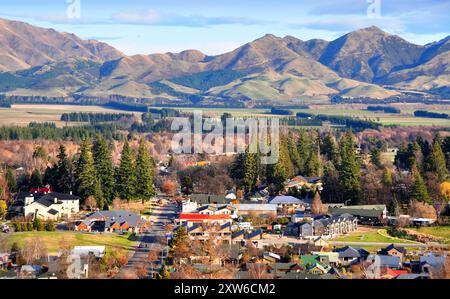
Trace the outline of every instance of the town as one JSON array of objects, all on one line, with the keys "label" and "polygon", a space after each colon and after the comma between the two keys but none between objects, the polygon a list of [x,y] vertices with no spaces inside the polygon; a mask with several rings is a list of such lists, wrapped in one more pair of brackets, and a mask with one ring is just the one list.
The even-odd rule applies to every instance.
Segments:
[{"label": "town", "polygon": [[[448,204],[446,200],[449,184],[445,181],[447,165],[441,169],[444,180],[438,190],[444,206],[438,206],[427,190],[418,168],[438,166],[433,161],[419,166],[407,158],[408,150],[395,149],[394,165],[380,158],[382,152],[375,149],[366,154],[356,146],[352,130],[341,133],[339,143],[335,143],[333,134],[309,131],[291,132],[288,139],[280,139],[280,161],[275,165],[262,166],[251,153],[224,155],[167,154],[164,161],[155,162],[147,149],[148,142],[143,139],[124,141],[117,166],[113,165],[113,154],[105,139],[83,140],[74,158],[69,157],[65,145],[58,147],[54,164],[48,163],[44,147],[34,149],[34,165],[48,165],[43,175],[36,167],[30,176],[20,174],[23,170],[7,167],[2,180],[2,219],[0,241],[1,278],[26,278],[49,279],[66,278],[181,279],[433,279],[449,278],[448,236]],[[364,185],[366,178],[350,182],[364,171],[366,176],[380,172],[380,191]],[[347,182],[328,173],[324,167],[354,167]],[[438,135],[430,146],[430,159],[438,159],[444,152]],[[398,176],[411,177],[409,192],[394,186]],[[315,138],[324,138],[315,150]]]}]

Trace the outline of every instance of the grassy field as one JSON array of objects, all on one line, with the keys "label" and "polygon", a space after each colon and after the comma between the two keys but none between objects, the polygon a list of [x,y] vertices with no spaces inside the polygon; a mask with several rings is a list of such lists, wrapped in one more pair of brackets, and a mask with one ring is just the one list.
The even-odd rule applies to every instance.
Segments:
[{"label": "grassy field", "polygon": [[[365,110],[363,106],[335,105],[318,105],[316,106],[311,106],[311,109],[289,109],[295,113],[302,112],[317,114],[357,117],[378,122],[384,125],[419,126],[450,126],[450,120],[444,119],[422,118],[415,118],[412,113],[420,108],[412,108],[407,106],[403,109],[401,114],[393,114],[373,112]],[[0,126],[7,125],[25,126],[29,123],[34,121],[39,122],[55,122],[59,127],[66,124],[59,119],[63,113],[78,112],[119,113],[125,112],[124,111],[109,109],[98,106],[55,105],[21,104],[19,105],[14,105],[10,108],[0,108]],[[195,110],[201,110],[204,115],[218,117],[227,112],[236,117],[261,117],[269,115],[270,109],[230,108],[175,108],[186,112],[192,112]],[[450,107],[443,105],[434,105],[432,111],[450,114]],[[142,113],[134,112],[138,117]],[[69,125],[73,125],[77,123],[69,123]],[[419,109],[428,110],[424,108]]]},{"label": "grassy field", "polygon": [[380,230],[381,234],[376,230],[361,230],[351,234],[347,236],[343,236],[332,239],[332,241],[351,242],[384,243],[416,243],[409,240],[399,239],[388,236],[386,230]]},{"label": "grassy field", "polygon": [[128,236],[124,235],[110,234],[88,234],[69,231],[65,232],[27,232],[13,233],[7,236],[7,238],[2,242],[6,243],[6,248],[10,248],[15,241],[22,249],[27,240],[34,238],[40,238],[45,245],[49,253],[57,253],[59,249],[60,245],[63,240],[72,246],[100,246],[104,245],[108,248],[120,248],[128,251],[133,249],[137,245],[136,241],[128,240]]},{"label": "grassy field", "polygon": [[[123,113],[123,111],[108,109],[98,106],[61,105],[48,105],[26,104],[14,105],[10,108],[0,108],[0,126],[6,125],[21,126],[25,126],[32,122],[54,122],[57,126],[61,127],[65,125],[65,122],[61,122],[60,119],[61,115],[65,113],[78,112],[110,113]],[[69,125],[78,125],[81,123],[69,123]],[[137,116],[142,113],[134,112]]]},{"label": "grassy field", "polygon": [[448,244],[450,243],[450,226],[435,226],[431,227],[423,227],[415,229],[412,229],[420,233],[425,234],[426,234],[440,238],[444,238],[443,243]]}]

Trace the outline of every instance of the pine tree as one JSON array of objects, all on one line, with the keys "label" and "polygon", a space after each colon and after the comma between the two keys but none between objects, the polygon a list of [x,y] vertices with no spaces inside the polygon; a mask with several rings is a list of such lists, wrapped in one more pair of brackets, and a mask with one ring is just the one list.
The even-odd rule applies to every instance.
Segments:
[{"label": "pine tree", "polygon": [[243,182],[244,176],[244,172],[245,154],[241,153],[236,156],[236,158],[230,168],[230,175],[233,179],[238,187],[243,187],[244,183]]},{"label": "pine tree", "polygon": [[76,163],[76,172],[75,174],[77,190],[78,195],[83,199],[85,199],[89,196],[95,196],[98,191],[96,189],[98,182],[95,169],[93,157],[91,150],[91,145],[86,139],[81,145],[79,157]]},{"label": "pine tree", "polygon": [[390,170],[386,167],[383,172],[382,179],[382,184],[386,187],[391,188],[393,184],[392,174],[391,174]]},{"label": "pine tree", "polygon": [[16,190],[17,184],[15,176],[11,167],[9,167],[7,168],[6,177],[7,185],[10,192],[15,192]]},{"label": "pine tree", "polygon": [[258,154],[254,153],[249,153],[248,148],[247,150],[244,157],[244,174],[243,179],[245,190],[246,192],[250,192],[253,191],[258,181],[258,164],[257,160],[258,158]]},{"label": "pine tree", "polygon": [[31,175],[30,182],[30,187],[33,188],[42,188],[43,186],[43,178],[39,170],[38,169],[34,169]]},{"label": "pine tree", "polygon": [[303,170],[304,166],[299,154],[298,150],[297,145],[292,135],[293,134],[290,134],[288,140],[288,147],[289,155],[293,164],[294,165],[296,170],[295,172],[298,173],[302,168]]},{"label": "pine tree", "polygon": [[272,185],[272,193],[276,194],[277,193],[284,189],[284,182],[289,178],[293,177],[294,173],[294,167],[292,162],[289,156],[289,152],[287,147],[287,143],[286,138],[280,137],[279,144],[279,154],[278,161],[273,165],[268,165],[268,172],[267,179],[268,183]]},{"label": "pine tree", "polygon": [[371,150],[370,155],[370,160],[371,164],[379,168],[382,166],[381,159],[381,153],[379,148],[377,147],[375,147]]},{"label": "pine tree", "polygon": [[339,172],[339,179],[344,192],[344,196],[345,200],[350,200],[354,204],[358,204],[361,198],[360,171],[360,164],[356,155],[354,137],[351,129],[340,139],[339,147],[341,163],[338,170]]},{"label": "pine tree", "polygon": [[66,148],[64,145],[60,145],[58,156],[57,154],[58,161],[56,165],[56,176],[55,178],[56,186],[51,186],[57,191],[63,193],[67,193],[72,191],[73,185],[73,181],[71,171],[71,163],[68,158],[66,152]]},{"label": "pine tree", "polygon": [[112,160],[111,152],[105,139],[101,138],[96,140],[93,147],[93,153],[95,169],[97,174],[97,177],[101,185],[101,189],[103,193],[103,196],[107,204],[111,204],[115,196],[115,187],[114,168]]},{"label": "pine tree", "polygon": [[425,184],[420,172],[415,164],[414,163],[412,172],[413,176],[413,183],[411,187],[409,195],[411,200],[414,200],[422,202],[431,203],[431,199],[429,195]]},{"label": "pine tree", "polygon": [[139,146],[137,159],[136,162],[136,171],[137,183],[136,188],[137,194],[143,201],[150,200],[155,194],[154,184],[153,179],[152,162],[149,154],[145,146],[144,139],[141,139]]},{"label": "pine tree", "polygon": [[389,206],[388,209],[390,214],[394,216],[396,216],[400,215],[400,208],[397,199],[394,197],[391,201]]},{"label": "pine tree", "polygon": [[312,177],[314,177],[321,176],[323,172],[322,165],[319,155],[319,149],[314,146],[313,147],[310,152],[310,156],[307,161],[305,175]]},{"label": "pine tree", "polygon": [[136,198],[136,177],[134,156],[133,152],[127,140],[125,140],[121,156],[120,163],[116,171],[116,191],[119,197],[124,200],[131,200]]},{"label": "pine tree", "polygon": [[321,147],[321,154],[326,157],[326,159],[335,163],[336,164],[338,164],[338,158],[339,154],[335,140],[331,133],[328,133],[323,140]]},{"label": "pine tree", "polygon": [[295,164],[298,165],[299,171],[303,175],[306,171],[306,167],[309,156],[310,158],[310,153],[311,145],[308,137],[305,131],[302,131],[300,135],[299,139],[297,143],[297,148],[299,156],[299,161]]},{"label": "pine tree", "polygon": [[437,135],[434,140],[432,145],[431,150],[428,161],[428,165],[427,170],[436,174],[441,183],[442,182],[446,179],[446,178],[448,174],[447,165],[446,166],[445,156],[441,146],[442,142],[441,138]]}]

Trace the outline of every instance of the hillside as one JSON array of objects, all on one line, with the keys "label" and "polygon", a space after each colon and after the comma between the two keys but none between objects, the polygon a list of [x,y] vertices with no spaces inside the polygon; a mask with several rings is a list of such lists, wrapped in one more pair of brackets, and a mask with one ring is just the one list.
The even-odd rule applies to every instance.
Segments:
[{"label": "hillside", "polygon": [[94,41],[84,41],[74,35],[37,27],[25,23],[0,19],[0,92],[6,95],[59,97],[66,98],[105,98],[115,96],[140,99],[145,101],[181,102],[195,104],[206,100],[209,104],[217,102],[245,102],[295,105],[307,102],[327,102],[334,94],[347,98],[364,98],[382,99],[399,96],[402,90],[415,90],[438,94],[445,93],[450,83],[449,59],[450,55],[449,38],[423,46],[414,45],[399,37],[385,32],[375,26],[351,32],[331,42],[318,39],[304,41],[293,36],[279,37],[269,34],[246,44],[230,52],[215,56],[210,56],[195,50],[188,50],[178,53],[172,53],[126,56],[106,44]]}]

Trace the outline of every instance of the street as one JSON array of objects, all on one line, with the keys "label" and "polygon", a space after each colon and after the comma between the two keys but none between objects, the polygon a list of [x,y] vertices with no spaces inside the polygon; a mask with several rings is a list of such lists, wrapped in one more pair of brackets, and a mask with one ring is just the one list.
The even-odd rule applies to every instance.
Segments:
[{"label": "street", "polygon": [[122,268],[116,278],[124,278],[128,273],[132,273],[135,269],[141,265],[143,261],[148,261],[148,253],[152,251],[158,253],[159,260],[153,263],[153,270],[149,263],[147,263],[149,275],[152,270],[157,273],[160,269],[163,261],[166,257],[167,243],[167,239],[165,230],[165,226],[172,223],[176,216],[177,210],[176,205],[170,203],[163,206],[158,206],[153,209],[150,219],[153,223],[148,230],[143,232],[140,237],[140,242],[131,258],[129,260],[127,265]]}]

